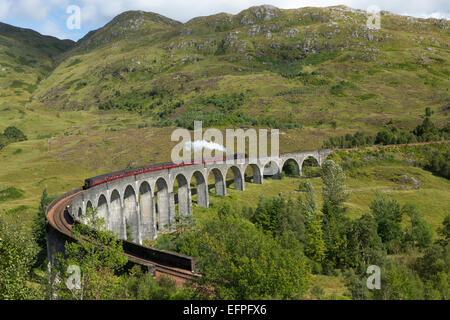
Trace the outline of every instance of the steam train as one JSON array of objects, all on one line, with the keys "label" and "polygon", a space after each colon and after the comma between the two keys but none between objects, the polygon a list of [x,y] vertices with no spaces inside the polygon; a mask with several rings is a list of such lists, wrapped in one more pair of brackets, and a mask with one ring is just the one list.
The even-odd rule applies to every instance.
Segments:
[{"label": "steam train", "polygon": [[169,162],[157,164],[150,165],[138,168],[128,169],[118,171],[101,175],[94,177],[86,179],[83,188],[85,190],[101,184],[119,179],[126,177],[155,171],[159,171],[172,168],[188,166],[193,165],[210,163],[214,162],[225,161],[232,159],[239,159],[248,158],[248,154],[235,154],[222,157],[218,157],[194,160],[187,162],[183,162],[179,163]]}]

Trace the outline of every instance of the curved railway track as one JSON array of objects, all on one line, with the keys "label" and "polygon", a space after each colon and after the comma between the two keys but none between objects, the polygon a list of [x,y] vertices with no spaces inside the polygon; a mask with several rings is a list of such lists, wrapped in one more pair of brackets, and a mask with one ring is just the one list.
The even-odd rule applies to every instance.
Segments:
[{"label": "curved railway track", "polygon": [[[129,261],[133,263],[146,267],[154,273],[157,278],[163,275],[171,278],[176,281],[177,284],[181,284],[198,276],[193,269],[189,270],[185,268],[180,268],[165,264],[155,260],[143,257],[139,254],[146,248],[135,244],[134,243],[123,241],[127,243],[124,247],[124,251]],[[76,240],[72,233],[72,227],[74,223],[72,218],[66,209],[71,202],[72,199],[84,191],[83,190],[79,190],[65,195],[55,200],[47,209],[46,216],[48,225],[55,230],[71,240],[76,241]],[[153,250],[148,248],[147,248],[147,250]],[[166,252],[165,252],[165,254],[171,254]]]}]

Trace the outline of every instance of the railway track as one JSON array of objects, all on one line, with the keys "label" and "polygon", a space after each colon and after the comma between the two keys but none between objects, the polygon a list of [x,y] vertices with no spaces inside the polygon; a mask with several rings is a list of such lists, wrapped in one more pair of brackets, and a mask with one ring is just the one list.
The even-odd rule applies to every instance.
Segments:
[{"label": "railway track", "polygon": [[[124,251],[129,261],[136,264],[146,267],[154,273],[157,278],[161,276],[167,276],[173,279],[179,285],[189,280],[192,280],[199,276],[194,271],[163,264],[154,260],[141,257],[136,251],[124,249]],[[74,223],[72,218],[66,209],[71,202],[72,199],[84,191],[80,190],[69,195],[63,196],[55,200],[47,209],[47,222],[52,228],[73,240],[77,241],[72,233],[72,228]],[[129,243],[126,247],[133,247],[133,244]]]}]

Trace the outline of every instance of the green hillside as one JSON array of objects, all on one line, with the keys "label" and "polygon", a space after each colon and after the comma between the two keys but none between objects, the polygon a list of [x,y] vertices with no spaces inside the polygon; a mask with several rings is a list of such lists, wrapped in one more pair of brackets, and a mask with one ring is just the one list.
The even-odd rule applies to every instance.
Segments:
[{"label": "green hillside", "polygon": [[[14,187],[24,191],[20,198],[2,201],[0,209],[9,210],[19,205],[36,206],[42,190],[46,186],[51,194],[58,194],[81,185],[86,176],[169,160],[171,148],[170,135],[175,126],[191,127],[194,119],[204,121],[204,126],[232,127],[237,126],[275,127],[281,129],[280,142],[281,152],[319,148],[329,137],[362,131],[372,135],[388,123],[410,131],[421,121],[425,107],[431,107],[433,123],[441,127],[448,122],[449,100],[449,22],[445,20],[419,19],[382,12],[380,31],[368,30],[366,26],[367,13],[341,6],[336,7],[283,10],[267,6],[249,8],[236,15],[220,14],[196,18],[184,24],[154,13],[135,11],[122,13],[100,29],[91,32],[76,43],[43,36],[33,31],[0,24],[0,81],[0,133],[9,126],[15,126],[24,132],[29,140],[11,144],[2,150],[0,156],[0,190]],[[67,172],[67,167],[78,167],[76,171]]]},{"label": "green hillside", "polygon": [[418,123],[425,107],[431,107],[439,124],[446,124],[449,107],[449,21],[433,19],[419,19],[382,12],[380,31],[366,28],[367,12],[340,6],[336,7],[283,10],[268,6],[250,8],[236,15],[222,14],[196,18],[184,24],[150,13],[132,11],[121,14],[101,29],[91,32],[78,42],[52,74],[39,85],[36,95],[43,104],[59,110],[104,110],[117,109],[137,112],[145,122],[166,126],[191,127],[193,119],[203,120],[205,126],[244,125],[277,127],[287,129],[312,127],[329,136],[357,130],[371,131],[393,119],[400,128],[411,128]]},{"label": "green hillside", "polygon": [[32,30],[15,27],[6,24],[0,23],[0,132],[9,126],[16,126],[22,130],[28,135],[39,136],[47,134],[47,128],[61,125],[56,123],[54,115],[40,108],[36,110],[28,105],[33,101],[33,95],[38,85],[54,68],[57,64],[56,60],[61,54],[74,46],[75,42],[68,40],[60,40],[56,38],[42,35]]},{"label": "green hillside", "polygon": [[54,67],[55,58],[63,52],[73,47],[74,42],[69,40],[62,41],[56,38],[42,35],[32,30],[14,27],[6,24],[0,23],[0,86],[2,89],[0,99],[0,103],[6,100],[22,103],[28,100],[35,90],[38,84]]}]

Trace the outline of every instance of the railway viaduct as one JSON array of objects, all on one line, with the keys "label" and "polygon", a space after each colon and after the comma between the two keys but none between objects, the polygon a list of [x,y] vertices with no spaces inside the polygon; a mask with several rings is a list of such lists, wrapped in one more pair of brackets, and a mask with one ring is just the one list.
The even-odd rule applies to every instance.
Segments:
[{"label": "railway viaduct", "polygon": [[[195,198],[198,206],[209,207],[209,189],[215,189],[215,195],[226,195],[228,185],[233,183],[236,190],[245,190],[245,184],[250,181],[257,184],[263,184],[265,176],[279,177],[284,167],[289,161],[295,166],[300,175],[304,160],[312,156],[320,166],[332,151],[328,150],[307,151],[287,153],[275,158],[234,160],[229,162],[200,164],[192,165],[157,171],[127,177],[102,184],[88,189],[79,193],[71,199],[69,207],[71,217],[76,221],[82,223],[84,215],[89,208],[97,208],[99,216],[105,219],[106,228],[116,233],[120,239],[139,244],[145,239],[155,239],[159,233],[174,229],[176,215],[192,215],[192,203]],[[227,184],[227,176],[232,178]],[[211,185],[207,183],[213,181]]]},{"label": "railway viaduct", "polygon": [[[97,207],[100,215],[105,218],[107,228],[115,232],[122,241],[124,251],[131,265],[139,265],[158,277],[167,276],[173,279],[179,285],[198,276],[195,258],[168,251],[158,250],[141,245],[143,239],[154,239],[158,234],[173,228],[176,214],[188,215],[192,214],[193,193],[198,205],[207,207],[209,205],[208,190],[214,188],[216,194],[226,195],[228,183],[227,175],[231,176],[235,189],[244,190],[247,180],[245,174],[251,170],[252,174],[252,182],[262,184],[265,176],[278,176],[287,162],[292,162],[297,168],[300,175],[305,158],[313,157],[320,166],[333,150],[315,150],[311,151],[285,153],[276,158],[259,160],[254,162],[247,160],[243,163],[234,163],[192,165],[131,176],[93,187],[86,190],[79,189],[71,191],[55,199],[46,209],[47,252],[50,264],[54,263],[58,253],[64,253],[65,243],[76,241],[71,231],[74,223],[83,223],[83,216],[89,207]],[[399,147],[404,145],[365,147],[365,149]],[[417,143],[409,145],[420,145],[434,143],[448,143],[448,141],[436,141],[438,142]],[[126,227],[127,223],[131,229],[130,239],[127,236]],[[214,183],[208,187],[209,176]],[[195,181],[195,188],[191,188],[191,180]],[[344,150],[357,150],[357,148]]]}]

